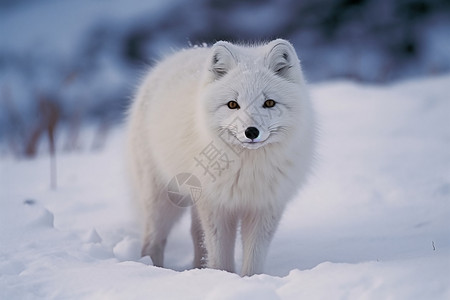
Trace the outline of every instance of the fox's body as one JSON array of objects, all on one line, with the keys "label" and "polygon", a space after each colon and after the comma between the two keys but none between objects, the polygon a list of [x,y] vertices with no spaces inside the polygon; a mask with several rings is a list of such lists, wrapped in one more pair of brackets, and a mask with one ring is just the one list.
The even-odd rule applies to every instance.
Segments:
[{"label": "fox's body", "polygon": [[311,165],[314,142],[314,126],[312,112],[302,73],[295,51],[289,43],[283,40],[276,40],[260,47],[243,47],[220,41],[210,48],[193,48],[176,53],[157,65],[149,74],[141,86],[129,112],[127,145],[131,179],[133,190],[143,223],[143,255],[149,255],[155,265],[162,266],[164,249],[169,231],[184,211],[169,200],[168,185],[175,176],[184,173],[191,174],[199,180],[202,190],[192,207],[192,232],[195,252],[194,267],[201,267],[203,259],[207,257],[207,267],[234,271],[234,247],[237,228],[240,223],[243,245],[243,258],[242,275],[261,273],[269,245],[286,205],[304,181]]}]

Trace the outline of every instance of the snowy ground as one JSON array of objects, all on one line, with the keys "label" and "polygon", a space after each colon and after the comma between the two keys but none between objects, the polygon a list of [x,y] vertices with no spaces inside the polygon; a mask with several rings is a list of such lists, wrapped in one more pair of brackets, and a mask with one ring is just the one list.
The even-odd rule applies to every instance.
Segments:
[{"label": "snowy ground", "polygon": [[[216,270],[187,270],[193,254],[188,228],[188,218],[183,218],[171,236],[166,254],[167,270],[149,266],[149,259],[140,259],[138,235],[127,200],[122,161],[123,129],[117,129],[102,152],[61,153],[58,158],[58,190],[49,189],[49,158],[43,153],[38,159],[17,161],[7,155],[0,158],[0,299],[221,299],[450,299],[450,101],[449,97],[450,75],[435,78],[409,81],[386,87],[362,86],[347,82],[336,82],[311,86],[321,126],[319,160],[315,173],[307,186],[289,206],[271,247],[266,266],[267,275],[259,275],[247,278]],[[83,137],[89,140],[89,130]]]}]

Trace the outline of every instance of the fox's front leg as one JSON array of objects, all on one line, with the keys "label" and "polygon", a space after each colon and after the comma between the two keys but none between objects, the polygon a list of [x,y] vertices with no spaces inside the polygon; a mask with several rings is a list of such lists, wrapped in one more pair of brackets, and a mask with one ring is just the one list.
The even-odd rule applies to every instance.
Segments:
[{"label": "fox's front leg", "polygon": [[263,272],[264,264],[268,249],[282,214],[272,210],[269,212],[254,211],[246,214],[242,220],[242,227],[241,231],[243,248],[243,263],[241,273],[242,276],[250,276],[254,274],[259,274]]},{"label": "fox's front leg", "polygon": [[198,211],[204,232],[205,236],[205,243],[207,251],[207,264],[208,268],[223,270],[230,272],[235,272],[234,255],[234,251],[237,226],[237,218],[232,214],[222,211],[199,209]]}]

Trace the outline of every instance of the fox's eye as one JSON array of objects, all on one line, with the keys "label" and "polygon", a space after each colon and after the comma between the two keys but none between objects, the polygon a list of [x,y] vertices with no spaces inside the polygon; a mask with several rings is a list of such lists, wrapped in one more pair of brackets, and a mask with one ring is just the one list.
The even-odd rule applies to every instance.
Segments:
[{"label": "fox's eye", "polygon": [[235,101],[229,101],[227,104],[228,108],[231,109],[238,109],[240,108],[239,104]]},{"label": "fox's eye", "polygon": [[264,108],[270,108],[275,106],[276,102],[274,100],[270,99],[269,99],[265,101],[263,105]]}]

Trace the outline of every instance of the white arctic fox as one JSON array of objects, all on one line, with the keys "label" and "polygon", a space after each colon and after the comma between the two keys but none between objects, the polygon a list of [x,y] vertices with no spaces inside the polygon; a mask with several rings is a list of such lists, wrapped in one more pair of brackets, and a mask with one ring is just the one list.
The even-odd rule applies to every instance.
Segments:
[{"label": "white arctic fox", "polygon": [[261,274],[269,245],[286,205],[304,181],[312,162],[314,143],[314,117],[298,58],[292,45],[285,40],[279,39],[257,46],[243,46],[221,41],[210,47],[196,47],[178,52],[159,63],[148,75],[141,86],[129,111],[127,143],[132,189],[143,223],[143,256],[149,255],[156,266],[163,266],[164,250],[169,232],[185,209],[179,207],[170,193],[183,193],[183,189],[190,186],[190,195],[185,196],[193,202],[191,231],[194,243],[194,267],[207,267],[234,272],[234,252],[237,227],[241,228],[243,255],[242,275]]}]

